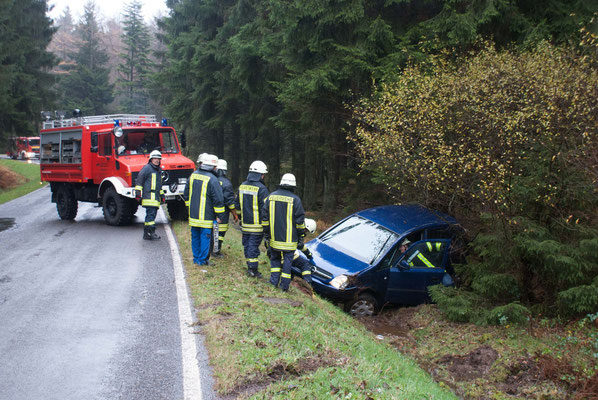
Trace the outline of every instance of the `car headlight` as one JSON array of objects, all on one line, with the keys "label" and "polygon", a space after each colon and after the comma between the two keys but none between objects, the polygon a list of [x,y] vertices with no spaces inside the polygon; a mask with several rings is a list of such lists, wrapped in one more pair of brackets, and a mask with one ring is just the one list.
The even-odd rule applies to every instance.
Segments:
[{"label": "car headlight", "polygon": [[330,281],[330,285],[336,288],[336,289],[343,290],[345,289],[348,283],[348,277],[345,275],[339,275]]}]

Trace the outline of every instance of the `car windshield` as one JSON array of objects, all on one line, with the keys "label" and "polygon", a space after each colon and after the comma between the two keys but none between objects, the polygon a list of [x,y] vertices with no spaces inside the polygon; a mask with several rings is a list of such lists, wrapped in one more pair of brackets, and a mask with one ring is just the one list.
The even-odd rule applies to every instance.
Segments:
[{"label": "car windshield", "polygon": [[378,259],[398,240],[398,235],[374,222],[358,216],[352,216],[342,222],[333,229],[321,237],[320,240],[330,246],[363,262],[370,264],[375,264]]},{"label": "car windshield", "polygon": [[178,153],[179,151],[174,132],[172,129],[153,129],[133,130],[125,129],[122,137],[115,139],[117,151],[119,155],[149,154],[154,150],[158,150],[162,153]]}]

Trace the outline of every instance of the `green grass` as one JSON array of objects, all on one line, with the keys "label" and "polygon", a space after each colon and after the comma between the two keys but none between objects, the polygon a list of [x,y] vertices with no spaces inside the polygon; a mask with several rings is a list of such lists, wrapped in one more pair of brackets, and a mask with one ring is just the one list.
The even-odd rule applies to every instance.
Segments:
[{"label": "green grass", "polygon": [[40,184],[40,168],[38,164],[30,164],[25,162],[12,160],[6,160],[2,159],[0,162],[0,166],[7,168],[22,176],[22,181],[15,187],[4,190],[0,189],[0,204],[4,203],[29,193],[46,185],[46,183]]},{"label": "green grass", "polygon": [[404,356],[391,346],[379,340],[360,323],[329,302],[309,293],[306,287],[294,283],[286,294],[267,283],[269,265],[264,253],[260,257],[260,270],[265,277],[261,280],[247,278],[240,233],[234,229],[228,231],[224,244],[225,257],[215,260],[216,266],[200,267],[192,265],[189,228],[186,223],[174,222],[173,227],[178,239],[187,274],[187,278],[206,340],[218,392],[223,395],[243,398],[274,399],[456,399],[455,395],[442,385],[438,384],[411,359]]}]

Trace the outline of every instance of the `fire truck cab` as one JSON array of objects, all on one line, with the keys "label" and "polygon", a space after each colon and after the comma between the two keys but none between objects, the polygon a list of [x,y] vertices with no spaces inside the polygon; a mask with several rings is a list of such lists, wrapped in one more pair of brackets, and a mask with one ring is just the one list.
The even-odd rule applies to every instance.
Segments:
[{"label": "fire truck cab", "polygon": [[63,119],[43,122],[43,128],[40,133],[41,141],[40,166],[41,180],[49,182],[52,194],[52,202],[56,203],[58,213],[61,219],[71,220],[76,217],[79,201],[96,203],[103,208],[104,220],[110,225],[125,225],[130,223],[138,207],[134,188],[137,175],[148,162],[150,151],[158,150],[163,154],[161,161],[163,188],[169,213],[172,219],[186,219],[187,211],[182,195],[188,178],[195,168],[194,162],[182,155],[175,130],[167,124],[165,119],[158,123],[154,115],[116,114]]},{"label": "fire truck cab", "polygon": [[19,159],[24,160],[34,158],[38,158],[40,151],[40,137],[12,137],[11,140],[11,149],[7,153],[8,156],[14,159]]}]

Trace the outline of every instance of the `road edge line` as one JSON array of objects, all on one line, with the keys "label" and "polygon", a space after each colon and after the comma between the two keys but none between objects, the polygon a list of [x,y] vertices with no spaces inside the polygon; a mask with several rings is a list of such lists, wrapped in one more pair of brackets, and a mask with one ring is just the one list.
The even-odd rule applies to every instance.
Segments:
[{"label": "road edge line", "polygon": [[[183,375],[183,385],[184,399],[189,400],[202,400],[202,392],[199,365],[197,358],[197,352],[196,334],[191,327],[194,322],[188,290],[185,278],[185,274],[177,243],[175,239],[167,217],[164,215],[167,222],[164,225],[171,252],[175,278],[175,283],[177,295],[181,341],[182,353]],[[164,214],[164,211],[160,208],[160,211]]]}]

